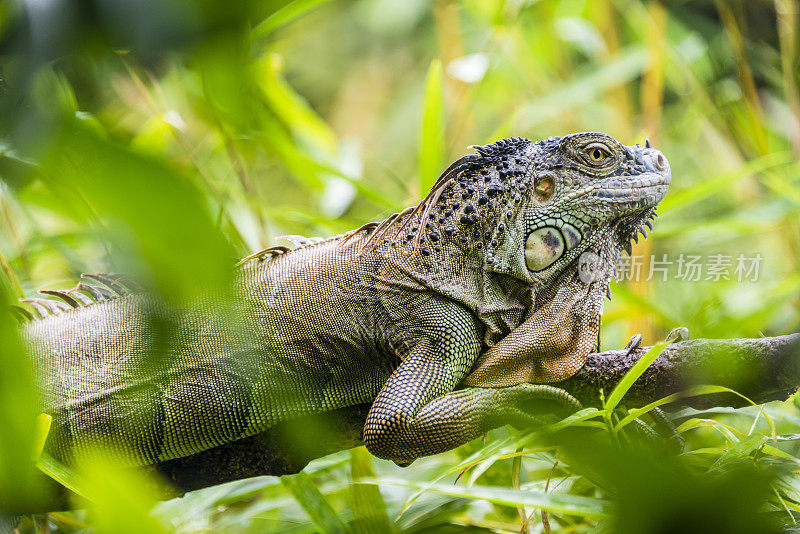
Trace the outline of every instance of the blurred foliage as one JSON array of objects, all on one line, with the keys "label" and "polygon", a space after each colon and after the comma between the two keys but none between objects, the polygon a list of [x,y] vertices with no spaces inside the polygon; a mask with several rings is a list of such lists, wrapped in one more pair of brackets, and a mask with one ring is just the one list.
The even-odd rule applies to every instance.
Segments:
[{"label": "blurred foliage", "polygon": [[[179,299],[200,287],[225,287],[232,262],[286,234],[333,235],[415,203],[440,170],[470,146],[517,134],[535,139],[582,130],[603,130],[628,144],[648,138],[670,158],[674,180],[652,238],[636,246],[633,254],[674,261],[666,280],[645,261],[642,280],[616,283],[604,315],[603,346],[618,347],[636,330],[653,342],[674,326],[688,326],[694,337],[748,337],[794,332],[800,322],[800,97],[798,93],[798,6],[796,1],[490,0],[242,1],[221,3],[208,0],[22,0],[0,3],[0,294],[8,302],[44,287],[67,287],[83,272],[133,272],[150,279],[167,297]],[[26,518],[21,530],[227,532],[447,531],[558,532],[770,532],[773,525],[793,525],[800,510],[797,431],[800,415],[792,402],[742,410],[684,410],[673,415],[688,442],[686,452],[674,457],[642,442],[623,407],[582,413],[554,425],[562,431],[556,447],[545,430],[511,433],[505,428],[455,451],[419,461],[405,471],[355,450],[321,459],[292,479],[259,478],[207,489],[156,506],[139,483],[89,466],[81,481],[92,504],[87,511]],[[12,320],[0,313],[0,496],[38,494],[30,461],[36,438],[34,389]],[[685,281],[675,277],[679,255],[762,257],[758,279]]]}]

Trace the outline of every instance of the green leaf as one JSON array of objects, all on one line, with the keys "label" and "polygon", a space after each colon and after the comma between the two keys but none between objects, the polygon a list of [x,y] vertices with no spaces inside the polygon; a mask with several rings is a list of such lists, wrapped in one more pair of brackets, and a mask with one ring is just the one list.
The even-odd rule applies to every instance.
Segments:
[{"label": "green leaf", "polygon": [[302,471],[294,475],[286,475],[281,478],[281,484],[291,492],[300,506],[305,510],[314,526],[322,533],[327,534],[348,533],[346,526],[336,514],[332,506],[320,491],[309,475]]},{"label": "green leaf", "polygon": [[271,112],[280,119],[296,138],[313,148],[313,152],[331,155],[335,153],[337,146],[337,137],[331,128],[287,82],[280,75],[280,58],[274,54],[266,57],[254,65],[258,86],[262,93]]},{"label": "green leaf", "polygon": [[36,467],[42,472],[63,486],[81,497],[86,498],[86,491],[77,473],[72,470],[55,459],[47,453],[43,452],[39,456],[36,462]]},{"label": "green leaf", "polygon": [[441,62],[437,59],[432,61],[428,70],[425,83],[421,126],[419,140],[419,190],[420,196],[425,195],[431,188],[442,170],[445,120],[445,112],[443,92],[443,75]]},{"label": "green leaf", "polygon": [[366,534],[375,533],[389,533],[393,530],[386,511],[386,507],[378,486],[371,484],[361,484],[361,479],[375,477],[371,456],[364,447],[357,447],[350,450],[352,483],[351,488],[352,507],[354,516],[352,527],[355,532],[362,532]]},{"label": "green leaf", "polygon": [[40,456],[44,448],[45,443],[51,427],[52,417],[48,414],[43,413],[37,417],[36,422],[33,446],[32,453],[32,457],[34,461]]},{"label": "green leaf", "polygon": [[[617,424],[617,429],[629,423],[635,418],[640,416],[656,407],[689,397],[703,395],[719,393],[731,393],[745,400],[752,405],[764,416],[771,431],[771,439],[777,440],[775,424],[773,420],[766,411],[749,398],[734,390],[723,386],[711,385],[697,385],[689,388],[682,392],[675,393],[657,400],[643,407],[632,409],[627,413],[629,414]],[[634,366],[628,374],[636,368]]]},{"label": "green leaf", "polygon": [[720,433],[729,441],[733,443],[737,441],[746,434],[733,427],[719,422],[712,419],[692,418],[680,424],[677,428],[677,433],[682,434],[693,429],[703,427],[710,427]]},{"label": "green leaf", "polygon": [[205,198],[195,183],[188,177],[176,172],[168,166],[99,137],[77,122],[67,123],[42,165],[45,183],[66,203],[88,204],[106,226],[114,230],[115,243],[126,253],[118,262],[144,260],[148,263],[159,289],[166,295],[182,298],[197,294],[198,290],[228,287],[232,278],[235,253],[212,220]]},{"label": "green leaf", "polygon": [[606,500],[568,494],[550,493],[539,493],[528,490],[515,490],[501,487],[487,486],[473,486],[469,487],[441,484],[429,484],[386,477],[382,477],[373,483],[423,489],[451,496],[475,500],[484,500],[497,504],[514,507],[521,506],[535,506],[551,512],[587,517],[593,519],[598,519],[608,516],[610,512],[610,504]]},{"label": "green leaf", "polygon": [[12,301],[12,295],[3,270],[0,271],[0,509],[17,507],[24,508],[28,503],[36,502],[43,497],[43,489],[39,483],[40,478],[31,460],[31,453],[36,447],[36,418],[38,414],[36,392],[30,364],[24,345],[20,340],[18,324],[11,313],[9,307]]},{"label": "green leaf", "polygon": [[134,470],[123,470],[102,461],[94,461],[82,466],[80,474],[81,478],[81,487],[91,503],[89,507],[97,521],[96,531],[100,533],[119,534],[137,534],[141,533],[166,534],[167,530],[162,522],[151,515],[151,510],[155,506],[157,493],[163,491],[163,480],[146,478],[145,473]]},{"label": "green leaf", "polygon": [[658,357],[665,349],[669,345],[663,342],[653,345],[634,365],[619,382],[607,399],[604,408],[609,415],[613,411],[630,388],[635,382],[644,372]]},{"label": "green leaf", "polygon": [[736,443],[727,450],[713,465],[709,471],[709,475],[715,472],[720,473],[724,471],[726,467],[740,460],[750,457],[751,453],[757,449],[763,446],[769,441],[770,437],[759,434],[756,434],[745,438]]},{"label": "green leaf", "polygon": [[318,6],[329,0],[294,0],[273,13],[255,27],[252,32],[253,39],[258,39],[265,36],[295,19],[304,15]]}]

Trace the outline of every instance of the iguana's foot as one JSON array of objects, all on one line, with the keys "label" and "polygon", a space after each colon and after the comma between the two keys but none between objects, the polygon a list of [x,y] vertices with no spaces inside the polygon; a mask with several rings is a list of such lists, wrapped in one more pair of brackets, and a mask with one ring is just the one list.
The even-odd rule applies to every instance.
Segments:
[{"label": "iguana's foot", "polygon": [[667,335],[665,339],[666,342],[671,344],[672,343],[684,341],[690,339],[690,334],[688,328],[684,327],[676,327],[670,331]]},{"label": "iguana's foot", "polygon": [[633,351],[641,346],[642,336],[641,334],[635,334],[629,339],[625,346],[622,350],[625,351],[624,356],[628,356]]}]

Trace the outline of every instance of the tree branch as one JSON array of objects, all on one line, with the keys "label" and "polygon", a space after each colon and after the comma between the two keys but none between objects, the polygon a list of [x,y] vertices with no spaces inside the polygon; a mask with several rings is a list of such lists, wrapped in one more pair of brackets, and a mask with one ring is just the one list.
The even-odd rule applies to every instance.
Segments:
[{"label": "tree branch", "polygon": [[[630,407],[642,406],[695,385],[710,384],[728,387],[758,403],[785,399],[800,386],[800,334],[773,337],[720,340],[698,339],[672,344],[651,364],[625,395],[624,404]],[[613,388],[650,347],[642,347],[626,356],[622,350],[612,350],[590,355],[585,366],[573,376],[557,385],[567,390],[586,405],[598,405],[598,392],[603,389],[607,396]],[[684,399],[678,404],[696,407],[727,406],[739,407],[749,403],[733,393]]]}]

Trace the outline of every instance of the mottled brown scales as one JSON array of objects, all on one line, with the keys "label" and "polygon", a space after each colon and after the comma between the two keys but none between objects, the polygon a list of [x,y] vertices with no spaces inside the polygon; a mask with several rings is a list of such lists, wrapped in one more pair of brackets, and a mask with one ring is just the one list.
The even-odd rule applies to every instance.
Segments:
[{"label": "mottled brown scales", "polygon": [[[401,463],[456,447],[499,425],[537,420],[537,401],[574,406],[577,402],[560,389],[542,384],[566,378],[578,370],[597,343],[602,304],[620,251],[650,221],[671,177],[665,157],[652,147],[624,146],[604,134],[586,133],[534,142],[517,138],[481,146],[446,169],[421,204],[349,233],[325,240],[306,240],[294,235],[298,248],[272,247],[240,261],[232,293],[224,297],[198,293],[196,301],[178,308],[147,292],[130,290],[129,280],[105,274],[71,289],[46,292],[52,299],[32,299],[26,314],[39,316],[22,331],[35,365],[44,411],[54,416],[47,449],[66,462],[100,452],[126,465],[142,465],[185,456],[265,431],[280,421],[361,403],[372,403],[364,430],[364,441],[372,453]],[[591,258],[593,269],[578,270]]]}]

